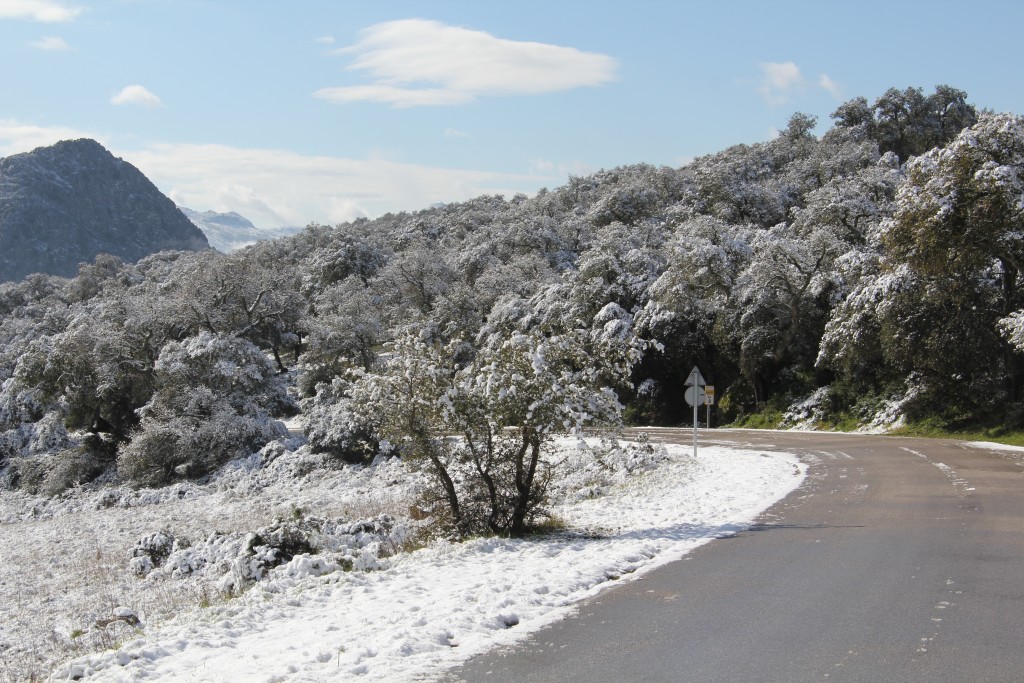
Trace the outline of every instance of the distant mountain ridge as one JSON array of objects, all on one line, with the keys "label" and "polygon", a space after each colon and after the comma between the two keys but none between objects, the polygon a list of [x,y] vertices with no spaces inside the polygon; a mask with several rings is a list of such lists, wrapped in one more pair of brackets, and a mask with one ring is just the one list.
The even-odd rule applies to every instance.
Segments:
[{"label": "distant mountain ridge", "polygon": [[54,145],[0,159],[0,282],[20,279],[35,272],[73,277],[81,262],[91,262],[98,253],[109,253],[131,263],[161,250],[202,250],[211,247],[205,235],[133,165],[113,155],[96,141],[89,139],[60,141]]},{"label": "distant mountain ridge", "polygon": [[203,231],[212,247],[223,253],[228,253],[257,242],[292,235],[304,229],[296,226],[289,226],[267,229],[258,228],[247,219],[234,211],[223,213],[212,211],[199,212],[182,206],[177,207],[189,220]]}]

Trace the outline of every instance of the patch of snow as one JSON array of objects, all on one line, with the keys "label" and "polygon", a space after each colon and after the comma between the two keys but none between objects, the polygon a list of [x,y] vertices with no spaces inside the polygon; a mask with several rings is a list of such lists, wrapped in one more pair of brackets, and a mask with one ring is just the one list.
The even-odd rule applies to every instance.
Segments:
[{"label": "patch of snow", "polygon": [[969,447],[987,450],[1000,451],[1010,451],[1018,453],[1024,453],[1024,447],[993,442],[977,441],[975,442],[964,442],[962,445]]}]

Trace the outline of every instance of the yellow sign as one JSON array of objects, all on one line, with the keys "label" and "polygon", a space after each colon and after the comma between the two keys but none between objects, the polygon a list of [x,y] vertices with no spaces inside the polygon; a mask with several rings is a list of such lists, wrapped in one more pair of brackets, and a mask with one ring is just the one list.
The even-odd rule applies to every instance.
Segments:
[{"label": "yellow sign", "polygon": [[704,387],[705,400],[704,403],[708,406],[714,405],[715,388],[711,384]]}]

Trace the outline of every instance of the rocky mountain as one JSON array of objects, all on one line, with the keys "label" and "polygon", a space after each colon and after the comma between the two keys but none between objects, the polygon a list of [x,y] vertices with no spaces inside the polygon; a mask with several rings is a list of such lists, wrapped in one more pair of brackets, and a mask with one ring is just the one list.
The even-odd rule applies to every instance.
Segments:
[{"label": "rocky mountain", "polygon": [[67,141],[0,159],[0,281],[18,280],[31,273],[40,272],[65,276],[75,275],[80,262],[89,262],[99,253],[108,253],[130,262],[162,250],[200,250],[209,248],[209,243],[202,232],[134,166],[114,156],[93,139]]},{"label": "rocky mountain", "polygon": [[189,220],[203,231],[212,247],[223,253],[234,251],[259,241],[292,235],[302,230],[301,227],[290,226],[267,229],[258,228],[247,219],[236,212],[220,213],[212,211],[199,212],[179,205],[180,210]]}]

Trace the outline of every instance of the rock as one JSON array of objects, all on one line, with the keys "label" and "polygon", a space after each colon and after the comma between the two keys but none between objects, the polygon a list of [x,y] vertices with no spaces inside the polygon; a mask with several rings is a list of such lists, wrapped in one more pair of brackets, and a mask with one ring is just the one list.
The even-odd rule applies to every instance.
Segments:
[{"label": "rock", "polygon": [[200,250],[209,248],[209,243],[202,232],[134,166],[116,157],[92,139],[66,141],[0,159],[0,281],[19,280],[34,272],[70,277],[76,274],[80,263],[91,262],[99,253],[109,253],[130,263],[163,250]]}]

